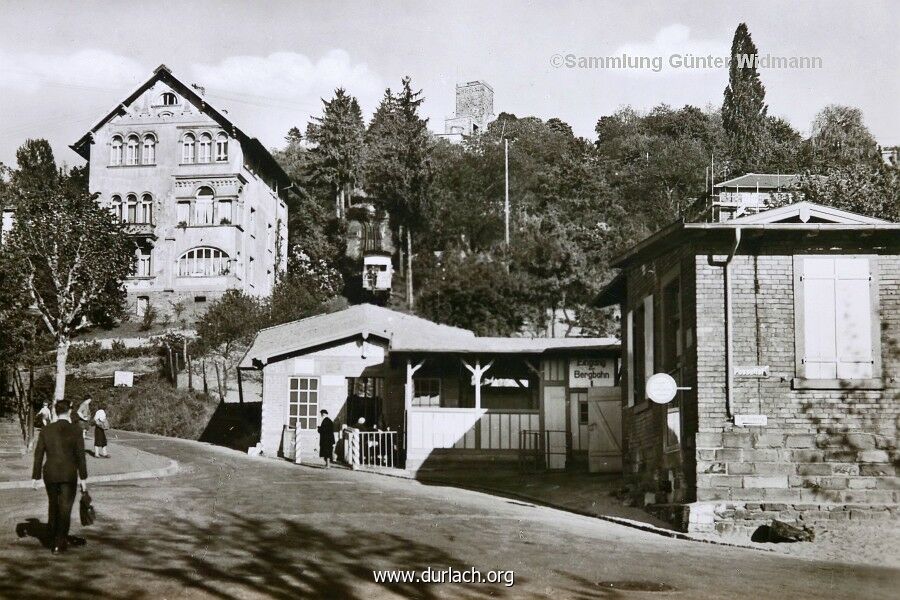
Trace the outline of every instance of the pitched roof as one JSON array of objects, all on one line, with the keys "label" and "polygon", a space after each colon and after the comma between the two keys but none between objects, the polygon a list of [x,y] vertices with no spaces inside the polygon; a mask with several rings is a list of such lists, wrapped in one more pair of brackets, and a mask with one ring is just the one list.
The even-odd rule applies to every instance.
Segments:
[{"label": "pitched roof", "polygon": [[[878,241],[896,245],[900,242],[900,223],[894,223],[805,201],[724,222],[708,223],[695,223],[675,222],[651,235],[612,259],[611,266],[621,268],[638,261],[645,260],[691,241],[733,240],[735,229],[759,236],[777,233],[789,235],[863,232],[871,236],[880,236]],[[614,289],[610,287],[617,284],[614,280],[602,291],[598,301],[606,305],[613,303],[622,295],[623,286]],[[869,243],[877,243],[874,237]]]},{"label": "pitched roof", "polygon": [[806,201],[802,201],[778,208],[762,211],[758,213],[736,218],[725,222],[735,226],[746,224],[755,224],[789,222],[821,222],[841,224],[865,224],[888,223],[887,221]]},{"label": "pitched roof", "polygon": [[262,170],[284,188],[291,184],[290,178],[260,141],[247,135],[229,119],[213,107],[201,96],[174,76],[170,69],[162,63],[149,79],[123,100],[77,141],[69,147],[87,160],[89,156],[89,147],[92,142],[93,134],[123,111],[123,107],[132,103],[142,94],[158,81],[162,81],[189,101],[199,107],[206,114],[234,136],[247,154],[255,158]]},{"label": "pitched roof", "polygon": [[440,324],[415,316],[368,304],[360,304],[337,312],[319,315],[261,330],[240,362],[239,368],[250,369],[332,344],[362,336],[380,338],[388,342],[389,351],[401,353],[498,354],[538,354],[566,350],[605,350],[618,351],[620,345],[615,338],[530,338],[476,337],[472,331]]},{"label": "pitched roof", "polygon": [[715,188],[736,188],[783,189],[790,188],[798,184],[801,176],[798,174],[763,174],[747,173],[747,174],[724,181],[714,185]]},{"label": "pitched roof", "polygon": [[434,345],[450,344],[466,338],[475,338],[472,331],[440,324],[415,316],[368,304],[360,304],[337,312],[319,315],[261,330],[256,336],[253,343],[241,361],[240,368],[253,368],[255,360],[264,364],[278,357],[301,353],[306,350],[361,336],[375,336],[390,342],[411,345],[418,340],[425,340]]},{"label": "pitched roof", "polygon": [[462,339],[450,343],[436,344],[424,339],[407,339],[396,341],[391,344],[391,351],[401,353],[439,353],[462,354],[540,354],[557,351],[570,350],[619,350],[619,341],[613,337],[603,338],[578,337],[566,338],[545,338],[475,337]]}]

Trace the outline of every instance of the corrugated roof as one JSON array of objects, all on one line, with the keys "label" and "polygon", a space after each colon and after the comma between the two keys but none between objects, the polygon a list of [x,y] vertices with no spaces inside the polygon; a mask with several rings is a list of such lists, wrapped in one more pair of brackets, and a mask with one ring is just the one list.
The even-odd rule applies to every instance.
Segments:
[{"label": "corrugated roof", "polygon": [[797,174],[762,174],[749,173],[717,184],[715,184],[714,188],[739,188],[782,189],[791,188],[799,183],[801,175]]},{"label": "corrugated roof", "polygon": [[437,346],[454,343],[461,339],[474,338],[474,333],[468,330],[439,324],[419,317],[368,304],[360,304],[337,312],[319,315],[261,330],[240,363],[240,368],[252,368],[254,360],[265,363],[278,356],[300,353],[304,350],[365,334],[406,345],[418,343],[424,340]]}]

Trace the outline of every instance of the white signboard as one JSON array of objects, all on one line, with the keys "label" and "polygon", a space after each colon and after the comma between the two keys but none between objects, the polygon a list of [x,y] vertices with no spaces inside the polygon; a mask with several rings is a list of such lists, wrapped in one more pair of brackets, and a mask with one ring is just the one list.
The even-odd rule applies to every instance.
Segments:
[{"label": "white signboard", "polygon": [[657,373],[648,378],[646,382],[646,395],[654,402],[660,404],[665,404],[671,401],[675,396],[679,388],[674,378],[665,373]]},{"label": "white signboard", "polygon": [[569,388],[613,387],[615,383],[615,358],[585,358],[573,358],[569,360]]},{"label": "white signboard", "polygon": [[742,378],[767,378],[769,375],[769,366],[755,365],[749,366],[736,366],[734,369],[734,376]]},{"label": "white signboard", "polygon": [[736,414],[734,417],[734,421],[735,425],[740,427],[761,426],[767,426],[767,415],[742,415]]},{"label": "white signboard", "polygon": [[133,387],[133,381],[134,373],[130,371],[114,371],[114,386],[119,387],[121,386],[126,387]]}]

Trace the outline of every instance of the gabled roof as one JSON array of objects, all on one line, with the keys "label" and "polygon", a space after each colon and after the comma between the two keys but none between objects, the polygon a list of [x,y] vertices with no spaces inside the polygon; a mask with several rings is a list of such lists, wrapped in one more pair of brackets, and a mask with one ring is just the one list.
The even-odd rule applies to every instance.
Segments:
[{"label": "gabled roof", "polygon": [[[612,259],[611,266],[619,268],[656,256],[688,242],[715,241],[727,240],[734,237],[734,230],[740,229],[746,233],[751,232],[759,236],[779,233],[783,236],[802,235],[807,232],[821,235],[829,233],[863,232],[870,236],[880,236],[878,243],[886,242],[895,245],[900,244],[900,224],[886,221],[805,201],[724,222],[708,223],[695,223],[675,222],[653,234]],[[619,296],[622,288],[621,284],[614,280],[606,287],[610,290],[600,294],[604,302]],[[875,244],[877,240],[873,237],[870,243]],[[613,291],[615,285],[620,287]]]},{"label": "gabled roof", "polygon": [[801,175],[797,174],[763,174],[747,173],[747,174],[724,181],[714,185],[715,188],[738,188],[781,189],[791,188],[799,183]]},{"label": "gabled roof", "polygon": [[778,208],[762,211],[758,213],[729,220],[725,222],[733,225],[790,222],[819,222],[849,224],[864,224],[889,223],[887,221],[806,201],[802,201]]},{"label": "gabled roof", "polygon": [[415,316],[368,304],[360,304],[334,313],[318,315],[262,330],[256,336],[253,343],[240,362],[239,369],[251,369],[316,350],[337,343],[360,338],[379,338],[387,342],[389,352],[416,354],[539,354],[560,351],[618,351],[620,343],[614,338],[530,338],[476,337],[472,331],[440,324]]},{"label": "gabled roof", "polygon": [[129,105],[159,81],[164,82],[186,99],[198,107],[224,129],[230,132],[240,143],[246,154],[254,158],[266,175],[275,181],[284,189],[292,183],[289,177],[260,141],[247,135],[229,119],[213,107],[193,89],[177,79],[166,65],[160,64],[149,79],[123,100],[77,141],[69,147],[87,160],[89,156],[89,147],[92,142],[93,134],[118,115],[122,114],[124,107]]},{"label": "gabled roof", "polygon": [[472,331],[440,324],[415,316],[368,304],[360,304],[337,312],[319,315],[261,330],[241,361],[240,368],[253,368],[285,356],[301,354],[305,351],[362,336],[374,336],[389,342],[413,345],[419,340],[427,340],[429,344],[441,345],[455,343],[462,339],[475,338]]}]

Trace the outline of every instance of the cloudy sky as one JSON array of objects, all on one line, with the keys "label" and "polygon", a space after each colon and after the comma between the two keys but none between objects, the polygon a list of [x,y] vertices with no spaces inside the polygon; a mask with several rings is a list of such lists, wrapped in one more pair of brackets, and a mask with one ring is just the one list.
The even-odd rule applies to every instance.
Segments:
[{"label": "cloudy sky", "polygon": [[[830,102],[861,107],[867,124],[882,145],[900,144],[900,119],[897,112],[900,11],[893,1],[737,2],[672,1],[640,2],[379,2],[291,1],[95,2],[0,0],[0,161],[14,165],[14,150],[28,137],[46,137],[53,143],[59,162],[81,162],[67,147],[164,62],[184,81],[205,86],[209,100],[269,147],[281,146],[286,131],[320,112],[320,100],[341,85],[358,97],[368,118],[387,85],[394,87],[408,74],[427,97],[423,109],[434,131],[443,131],[443,118],[453,112],[454,83],[482,78],[494,86],[496,111],[566,120],[578,134],[593,138],[595,120],[627,103],[644,110],[664,101],[672,106],[720,104],[727,77],[726,70],[668,68],[670,55],[727,55],[735,26],[745,20],[762,54],[821,57],[823,69],[761,70],[771,114],[783,116],[805,133],[816,111]],[[660,71],[554,67],[554,57],[614,56],[623,54],[662,56],[667,66]]]}]

